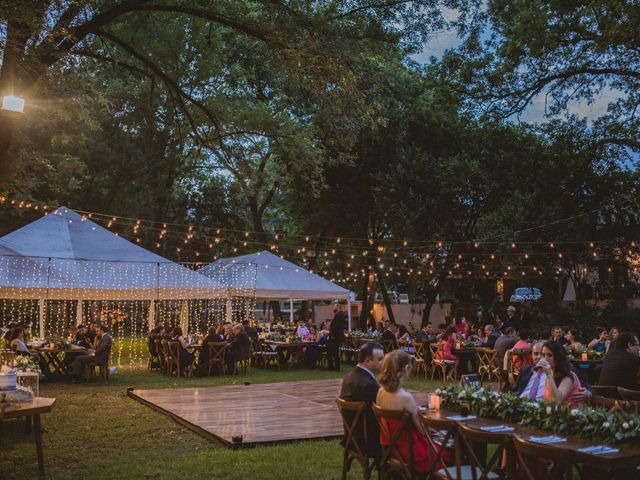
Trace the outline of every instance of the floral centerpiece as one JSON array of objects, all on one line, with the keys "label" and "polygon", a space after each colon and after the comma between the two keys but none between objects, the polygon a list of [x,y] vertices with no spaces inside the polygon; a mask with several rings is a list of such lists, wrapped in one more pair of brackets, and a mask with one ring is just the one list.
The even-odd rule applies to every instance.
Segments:
[{"label": "floral centerpiece", "polygon": [[640,447],[640,415],[631,412],[615,409],[593,408],[587,406],[572,410],[569,406],[537,401],[527,398],[521,398],[509,393],[500,393],[487,390],[483,386],[479,389],[457,386],[448,386],[435,391],[440,396],[444,406],[456,409],[462,400],[468,402],[471,410],[476,415],[512,423],[518,423],[525,426],[583,438],[604,443],[623,443]]},{"label": "floral centerpiece", "polygon": [[34,373],[39,374],[41,373],[39,365],[31,355],[17,355],[15,358],[15,367],[17,372]]},{"label": "floral centerpiece", "polygon": [[352,330],[349,334],[350,337],[359,339],[378,340],[381,336],[380,334],[376,334],[369,332],[358,330]]},{"label": "floral centerpiece", "polygon": [[268,335],[268,339],[274,341],[278,341],[280,342],[285,341],[287,336],[285,334],[272,332]]}]

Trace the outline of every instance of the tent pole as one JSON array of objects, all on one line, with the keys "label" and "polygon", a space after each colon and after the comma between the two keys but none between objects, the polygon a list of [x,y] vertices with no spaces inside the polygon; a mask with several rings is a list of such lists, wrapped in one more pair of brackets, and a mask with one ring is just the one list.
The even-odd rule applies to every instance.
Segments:
[{"label": "tent pole", "polygon": [[347,300],[348,320],[348,331],[351,332],[352,330],[352,319],[351,304],[351,300],[349,299]]},{"label": "tent pole", "polygon": [[293,302],[293,299],[290,299],[289,303],[290,309],[290,324],[293,324],[294,322]]},{"label": "tent pole", "polygon": [[77,300],[76,317],[76,326],[81,325],[83,322],[83,302],[82,298]]},{"label": "tent pole", "polygon": [[155,300],[151,299],[150,302],[149,307],[148,318],[148,322],[149,332],[152,329],[155,323]]},{"label": "tent pole", "polygon": [[43,297],[38,300],[39,316],[39,334],[40,338],[44,338],[44,331],[45,317],[46,301]]}]

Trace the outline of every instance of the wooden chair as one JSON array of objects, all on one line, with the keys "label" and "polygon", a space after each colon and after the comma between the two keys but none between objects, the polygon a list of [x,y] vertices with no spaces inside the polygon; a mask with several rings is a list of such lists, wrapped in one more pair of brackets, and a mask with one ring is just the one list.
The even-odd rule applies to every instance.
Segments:
[{"label": "wooden chair", "polygon": [[87,381],[90,381],[95,375],[95,371],[98,367],[98,375],[102,378],[104,383],[108,383],[109,377],[109,362],[111,351],[111,347],[108,348],[106,360],[102,362],[91,362],[87,363]]},{"label": "wooden chair", "polygon": [[169,366],[170,362],[170,357],[168,345],[168,340],[161,340],[160,345],[161,371],[164,374],[170,374],[170,370]]},{"label": "wooden chair", "polygon": [[256,340],[256,348],[254,353],[254,357],[257,365],[261,365],[266,369],[271,363],[275,363],[279,370],[280,366],[278,360],[277,353],[271,349],[259,340]]},{"label": "wooden chair", "polygon": [[226,357],[227,343],[225,342],[207,342],[208,350],[208,356],[207,363],[208,375],[211,375],[211,371],[213,367],[218,366],[220,367],[220,371],[224,374]]},{"label": "wooden chair", "polygon": [[[379,466],[380,480],[384,480],[389,477],[395,479],[400,478],[404,480],[412,480],[418,477],[414,469],[413,454],[413,440],[410,427],[412,419],[409,413],[402,411],[392,411],[383,409],[373,403],[372,408],[380,426],[381,438],[387,438],[387,444],[381,444],[382,450]],[[398,442],[402,437],[406,437],[407,453],[407,458],[403,458],[402,454],[398,446]],[[398,422],[395,431],[391,433],[386,420],[394,420]]]},{"label": "wooden chair", "polygon": [[424,378],[426,379],[428,374],[426,361],[425,356],[425,347],[424,343],[414,342],[413,345],[414,349],[415,371],[416,376],[420,376],[420,372],[424,372]]},{"label": "wooden chair", "polygon": [[[336,396],[336,400],[343,421],[344,437],[343,443],[344,449],[343,459],[342,480],[345,480],[354,460],[359,462],[363,471],[363,479],[368,480],[371,478],[371,472],[377,465],[376,460],[368,456],[367,451],[367,441],[368,437],[367,424],[365,420],[365,412],[367,408],[367,403],[360,401],[347,401]],[[362,431],[362,435],[357,434]]]},{"label": "wooden chair", "polygon": [[[431,468],[425,477],[449,480],[462,480],[461,473],[461,460],[458,436],[458,425],[454,421],[443,418],[438,418],[426,416],[421,416],[420,418],[428,434],[427,438],[431,452]],[[454,461],[447,463],[444,457],[445,451],[452,448],[454,451]]]},{"label": "wooden chair", "polygon": [[596,395],[590,398],[590,402],[591,406],[595,407],[608,409],[613,410],[635,410],[636,406],[629,401],[599,396]]},{"label": "wooden chair", "polygon": [[385,354],[397,349],[398,349],[398,346],[396,340],[381,340],[381,343],[383,347],[384,351]]},{"label": "wooden chair", "polygon": [[443,382],[448,377],[448,373],[450,373],[450,369],[455,369],[455,362],[452,360],[439,359],[436,354],[439,348],[440,348],[438,344],[429,344],[430,351],[432,360],[431,361],[431,380],[433,380],[436,372],[440,372]]},{"label": "wooden chair", "polygon": [[[501,478],[503,475],[495,471],[500,468],[503,458],[506,458],[507,464],[507,470],[506,478],[515,478],[515,464],[513,456],[513,446],[511,435],[507,433],[489,432],[470,427],[463,422],[458,423],[458,432],[461,448],[461,454],[466,456],[470,462],[469,465],[461,465],[461,478],[465,479],[468,478],[475,480],[492,480]],[[490,445],[496,446],[491,456],[488,460],[480,455],[478,455],[478,447],[485,447]]]},{"label": "wooden chair", "polygon": [[181,372],[180,357],[179,352],[180,346],[179,342],[169,341],[167,344],[168,348],[166,353],[168,357],[168,372],[170,375],[175,373],[178,378],[181,376]]},{"label": "wooden chair", "polygon": [[509,386],[512,387],[516,385],[517,381],[518,372],[515,371],[513,360],[514,352],[513,354],[513,349],[510,349],[505,352],[504,363],[504,370],[506,373]]},{"label": "wooden chair", "polygon": [[500,367],[496,367],[495,363],[498,352],[499,351],[486,348],[476,348],[476,354],[478,358],[479,366],[478,372],[482,380],[486,377],[489,382],[496,380],[502,385],[502,376]]},{"label": "wooden chair", "polygon": [[617,387],[617,390],[621,397],[625,400],[640,401],[640,391],[639,391],[628,389],[621,387]]},{"label": "wooden chair", "polygon": [[609,398],[618,399],[622,398],[618,391],[618,387],[614,386],[594,385],[593,388],[596,395]]},{"label": "wooden chair", "polygon": [[151,371],[155,369],[160,370],[162,365],[162,361],[160,356],[160,352],[161,346],[159,341],[155,339],[147,338],[147,347],[149,355],[148,367],[148,371]]},{"label": "wooden chair", "polygon": [[574,455],[571,450],[561,448],[556,445],[548,445],[538,444],[514,435],[513,440],[517,458],[519,478],[523,480],[539,480],[543,478],[546,480],[571,480],[573,477],[573,459]]}]

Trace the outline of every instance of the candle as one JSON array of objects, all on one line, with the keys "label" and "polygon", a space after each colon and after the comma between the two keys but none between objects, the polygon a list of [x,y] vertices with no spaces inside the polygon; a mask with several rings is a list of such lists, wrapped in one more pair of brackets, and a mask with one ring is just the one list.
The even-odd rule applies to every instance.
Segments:
[{"label": "candle", "polygon": [[459,350],[461,349],[461,344],[462,343],[458,342],[456,344],[456,349]]},{"label": "candle", "polygon": [[201,339],[198,340],[198,345],[201,346],[203,345],[203,340]]},{"label": "candle", "polygon": [[587,361],[588,360],[588,356],[587,352],[583,352],[581,357],[583,361]]},{"label": "candle", "polygon": [[428,406],[429,410],[433,410],[435,411],[440,409],[440,402],[441,400],[439,395],[433,393],[429,393],[428,396]]},{"label": "candle", "polygon": [[50,342],[49,344],[49,348],[52,349],[56,348],[55,347],[55,343],[54,342]]}]

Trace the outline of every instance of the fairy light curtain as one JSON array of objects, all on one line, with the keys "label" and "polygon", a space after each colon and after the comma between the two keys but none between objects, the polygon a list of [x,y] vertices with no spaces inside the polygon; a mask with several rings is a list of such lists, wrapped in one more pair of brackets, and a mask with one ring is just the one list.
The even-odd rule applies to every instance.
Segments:
[{"label": "fairy light curtain", "polygon": [[146,336],[155,321],[161,320],[168,326],[180,325],[186,333],[204,333],[209,326],[226,319],[229,301],[248,310],[254,299],[255,275],[238,275],[232,289],[224,283],[227,277],[223,274],[206,277],[193,270],[193,266],[185,266],[174,263],[121,238],[68,209],[62,208],[0,239],[0,326],[12,321],[31,324],[33,335],[48,338],[65,338],[72,324],[96,322],[109,325],[114,336],[113,363],[145,363],[147,358]]}]

